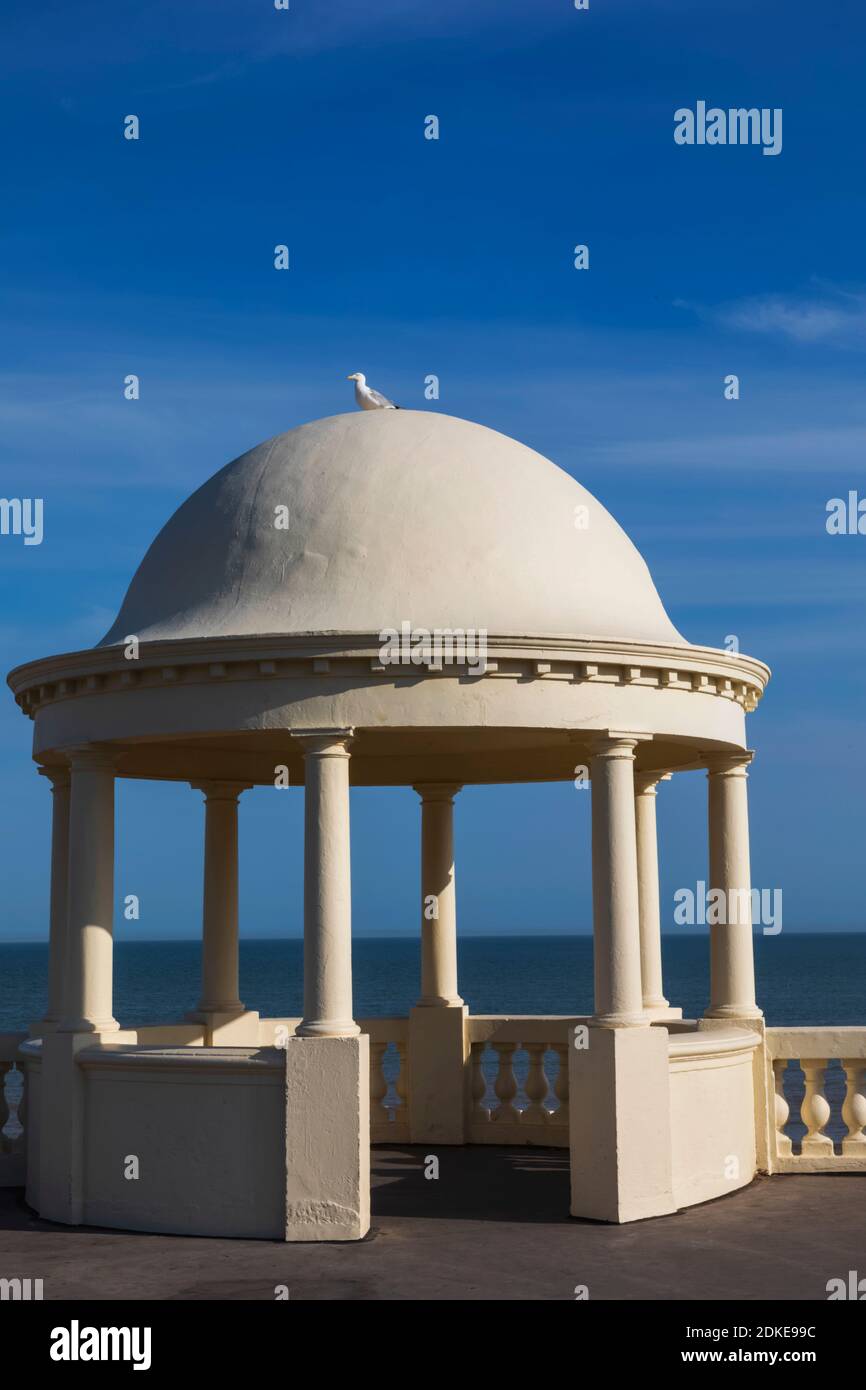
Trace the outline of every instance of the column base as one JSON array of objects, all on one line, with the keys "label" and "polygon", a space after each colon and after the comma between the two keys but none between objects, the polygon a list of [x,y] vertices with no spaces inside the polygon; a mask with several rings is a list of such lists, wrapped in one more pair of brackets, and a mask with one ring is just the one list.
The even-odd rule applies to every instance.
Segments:
[{"label": "column base", "polygon": [[668,1036],[665,1030],[649,1027],[643,1030],[590,1026],[587,1046],[581,1050],[569,1045],[571,1215],[618,1224],[668,1214],[675,1210],[672,1187],[672,1152]]},{"label": "column base", "polygon": [[368,1233],[370,1222],[370,1114],[369,1039],[365,1034],[354,1037],[289,1037],[286,1046],[286,1178],[285,1241],[336,1241],[359,1240]]},{"label": "column base", "polygon": [[742,1021],[757,1020],[764,1018],[762,1010],[755,1005],[730,1004],[707,1009],[702,1017],[709,1020]]},{"label": "column base", "polygon": [[361,1031],[357,1023],[352,1020],[316,1020],[309,1023],[302,1021],[295,1031],[295,1037],[320,1038],[347,1038],[359,1036]]},{"label": "column base", "polygon": [[409,1093],[410,1143],[462,1145],[465,1141],[469,1048],[466,1029],[467,1007],[461,1002],[436,1008],[420,1003],[409,1011],[409,1055],[411,1071]]},{"label": "column base", "polygon": [[200,1002],[195,1009],[186,1015],[187,1020],[196,1022],[203,1021],[207,1015],[217,1014],[225,1016],[235,1016],[246,1012],[246,1007],[241,1001],[210,1001]]},{"label": "column base", "polygon": [[649,1015],[645,1010],[638,1013],[613,1013],[594,1015],[591,1020],[591,1024],[600,1028],[613,1029],[645,1027],[649,1026],[651,1020]]},{"label": "column base", "polygon": [[102,1020],[77,1019],[73,1020],[62,1020],[56,1024],[53,1033],[58,1034],[72,1035],[85,1034],[93,1035],[97,1034],[119,1032],[120,1028],[118,1021],[113,1018]]}]

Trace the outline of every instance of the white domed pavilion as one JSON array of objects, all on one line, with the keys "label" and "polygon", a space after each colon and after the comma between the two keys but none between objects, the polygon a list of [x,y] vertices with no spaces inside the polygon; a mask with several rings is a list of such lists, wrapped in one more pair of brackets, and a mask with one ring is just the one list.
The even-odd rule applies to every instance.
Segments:
[{"label": "white domed pavilion", "polygon": [[[111,628],[99,646],[26,664],[8,677],[18,703],[34,722],[34,757],[54,788],[49,1011],[25,1046],[30,1090],[29,1201],[50,1219],[163,1231],[317,1239],[358,1239],[369,1227],[369,1141],[540,1143],[571,1147],[573,1214],[619,1221],[668,1212],[746,1183],[768,1159],[764,1028],[754,991],[746,789],[746,715],[761,697],[769,671],[755,658],[689,644],[670,623],[643,558],[609,513],[566,472],[518,442],[478,425],[432,412],[380,411],[319,419],[259,445],[215,474],[179,508],[147,551]],[[592,790],[595,1011],[590,1019],[471,1018],[458,992],[452,815],[454,797],[465,784],[572,779],[585,766]],[[111,1000],[115,778],[169,778],[204,791],[203,994],[188,1019],[152,1028],[124,1029]],[[352,1004],[349,785],[412,785],[420,795],[422,980],[404,1020],[356,1020]],[[305,795],[305,983],[303,1019],[265,1019],[238,999],[237,814],[243,790],[284,778]],[[710,887],[742,899],[734,919],[712,928],[707,1016],[688,1023],[666,999],[662,978],[654,801],[657,784],[677,770],[708,770]],[[393,1042],[402,1060],[397,1109],[386,1105],[382,1053]],[[497,1053],[496,1109],[485,1108],[481,1053]],[[512,1062],[517,1047],[528,1053],[527,1107],[518,1109]],[[147,1182],[125,1183],[118,1154],[140,1153]],[[723,1156],[740,1155],[739,1181],[724,1175]]]}]

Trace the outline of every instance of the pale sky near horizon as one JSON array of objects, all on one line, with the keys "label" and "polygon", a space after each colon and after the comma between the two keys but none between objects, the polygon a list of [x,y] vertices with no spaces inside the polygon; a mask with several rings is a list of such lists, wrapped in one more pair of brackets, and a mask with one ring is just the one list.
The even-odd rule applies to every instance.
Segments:
[{"label": "pale sky near horizon", "polygon": [[[764,702],[750,720],[753,883],[784,892],[784,930],[862,930],[866,536],[828,536],[826,502],[866,486],[866,304],[862,5],[732,1],[710,14],[682,0],[595,0],[580,13],[566,0],[460,0],[272,5],[239,0],[190,0],[119,10],[103,0],[7,2],[0,28],[0,109],[7,151],[0,265],[6,324],[0,360],[0,496],[44,498],[45,536],[40,547],[0,535],[0,651],[4,667],[100,640],[150,539],[192,489],[241,451],[308,419],[352,409],[351,370],[405,405],[463,416],[515,436],[560,464],[600,498],[640,547],[675,626],[693,642],[722,647],[730,634],[774,671]],[[590,930],[588,795],[568,785],[466,789],[457,803],[459,916],[467,934]],[[140,896],[141,921],[116,920],[120,939],[196,936],[201,916],[201,796],[184,786],[119,785],[117,897]],[[30,761],[30,728],[8,692],[0,702],[0,940],[43,940],[47,932],[50,792]],[[412,934],[417,919],[418,809],[412,791],[353,792],[354,917],[359,935]],[[245,796],[241,814],[242,932],[250,937],[300,934],[302,794],[261,789]],[[705,779],[685,773],[659,790],[663,924],[673,931],[673,891],[706,877]],[[673,111],[696,104],[783,109],[783,150],[676,145]],[[292,270],[273,271],[273,246],[290,245]],[[141,376],[141,400],[123,400],[123,377]],[[573,269],[574,244],[590,245],[590,271]],[[140,116],[141,139],[122,139],[126,114]],[[427,374],[441,377],[440,401],[423,400]],[[422,138],[427,114],[440,117],[440,140]],[[740,400],[724,400],[723,380],[739,375]]]}]

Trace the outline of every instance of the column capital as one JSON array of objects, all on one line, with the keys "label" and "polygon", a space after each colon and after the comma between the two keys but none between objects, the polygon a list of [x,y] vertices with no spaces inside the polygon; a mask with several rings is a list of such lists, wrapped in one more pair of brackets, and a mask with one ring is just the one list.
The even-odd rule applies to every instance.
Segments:
[{"label": "column capital", "polygon": [[754,751],[749,749],[738,752],[730,752],[707,754],[703,759],[708,776],[723,776],[746,777],[748,768],[755,756]]},{"label": "column capital", "polygon": [[353,740],[355,731],[353,727],[336,727],[332,728],[299,730],[291,731],[293,737],[301,746],[305,757],[309,754],[320,757],[349,757],[349,746]]},{"label": "column capital", "polygon": [[203,792],[206,801],[236,801],[243,792],[252,788],[253,783],[227,780],[215,780],[204,779],[190,783],[191,789]]},{"label": "column capital", "polygon": [[74,771],[78,769],[109,770],[113,772],[115,768],[115,756],[112,750],[93,744],[76,745],[67,750],[70,769]]},{"label": "column capital", "polygon": [[635,796],[655,796],[657,787],[660,782],[671,780],[672,776],[671,772],[647,771],[634,771]]},{"label": "column capital", "polygon": [[613,730],[609,729],[590,736],[587,741],[591,758],[634,758],[634,751],[638,744],[653,739],[650,733]]},{"label": "column capital", "polygon": [[413,789],[419,796],[423,802],[453,802],[454,797],[462,790],[464,784],[444,783],[419,783],[413,785]]},{"label": "column capital", "polygon": [[42,765],[37,768],[38,775],[48,778],[51,784],[52,792],[60,788],[68,788],[70,784],[70,770],[68,766],[58,765]]}]

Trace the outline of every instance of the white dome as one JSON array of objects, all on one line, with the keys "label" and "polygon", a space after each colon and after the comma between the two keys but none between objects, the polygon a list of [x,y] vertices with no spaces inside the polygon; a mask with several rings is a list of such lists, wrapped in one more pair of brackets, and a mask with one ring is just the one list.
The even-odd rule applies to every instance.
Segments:
[{"label": "white dome", "polygon": [[[497,634],[576,636],[653,643],[684,643],[664,610],[644,560],[620,526],[584,488],[555,464],[513,439],[482,426],[442,414],[404,410],[344,414],[311,422],[259,445],[222,469],[184,502],[155,539],[133,579],[117,619],[100,645],[119,643],[130,633],[144,640],[302,633],[376,633],[408,621],[414,628],[474,628]],[[277,508],[288,508],[288,530],[276,527]],[[586,529],[575,526],[576,507],[586,507]]]}]

